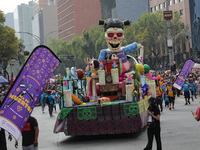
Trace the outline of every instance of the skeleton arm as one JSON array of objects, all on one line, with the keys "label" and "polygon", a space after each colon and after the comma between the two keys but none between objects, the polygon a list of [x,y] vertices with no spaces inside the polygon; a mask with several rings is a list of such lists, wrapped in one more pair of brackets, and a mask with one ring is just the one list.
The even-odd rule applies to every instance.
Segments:
[{"label": "skeleton arm", "polygon": [[106,59],[106,55],[107,53],[106,49],[104,49],[100,51],[100,54],[98,60],[99,62],[105,60]]},{"label": "skeleton arm", "polygon": [[138,44],[135,42],[133,43],[128,45],[124,47],[123,46],[123,50],[124,50],[126,55],[128,55],[128,54],[133,52],[139,49],[137,48],[140,48],[140,44]]}]

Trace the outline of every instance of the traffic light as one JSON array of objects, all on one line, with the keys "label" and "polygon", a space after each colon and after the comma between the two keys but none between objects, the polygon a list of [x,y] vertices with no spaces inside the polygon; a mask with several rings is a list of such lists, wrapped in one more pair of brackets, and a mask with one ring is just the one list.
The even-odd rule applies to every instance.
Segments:
[{"label": "traffic light", "polygon": [[29,51],[24,51],[24,55],[27,56],[29,55]]}]

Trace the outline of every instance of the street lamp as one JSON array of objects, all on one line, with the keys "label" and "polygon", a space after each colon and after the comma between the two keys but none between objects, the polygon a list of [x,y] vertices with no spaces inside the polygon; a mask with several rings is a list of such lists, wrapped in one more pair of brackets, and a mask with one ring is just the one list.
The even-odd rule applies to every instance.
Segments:
[{"label": "street lamp", "polygon": [[[17,33],[22,33],[31,35],[39,44],[40,45],[42,45],[41,38],[38,36],[32,33],[26,32],[14,32]],[[48,36],[53,33],[56,32],[61,31],[59,30],[54,30],[56,31],[52,31],[48,33],[44,36],[45,40],[45,45],[46,43],[47,39],[46,41],[47,36]]]},{"label": "street lamp", "polygon": [[18,33],[22,33],[31,35],[32,37],[36,39],[39,44],[41,44],[41,40],[40,37],[37,36],[37,35],[27,32],[15,32]]},{"label": "street lamp", "polygon": [[46,45],[47,42],[47,37],[51,34],[53,33],[63,31],[61,30],[54,30],[56,31],[52,31],[48,33],[44,36],[44,41]]},{"label": "street lamp", "polygon": [[[171,35],[171,29],[170,20],[167,20],[167,24],[168,38],[167,43],[169,54],[169,63],[171,67],[173,60],[174,62],[174,57],[173,48],[172,50],[173,43]],[[169,11],[170,0],[166,0],[166,11]]]}]

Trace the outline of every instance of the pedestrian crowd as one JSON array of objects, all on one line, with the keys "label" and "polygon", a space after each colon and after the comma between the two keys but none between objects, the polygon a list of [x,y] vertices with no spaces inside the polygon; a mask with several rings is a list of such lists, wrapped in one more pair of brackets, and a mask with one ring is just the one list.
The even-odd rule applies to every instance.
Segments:
[{"label": "pedestrian crowd", "polygon": [[40,98],[39,98],[42,109],[42,112],[45,113],[45,107],[47,104],[48,108],[48,109],[50,117],[53,117],[53,109],[54,109],[56,113],[57,111],[57,104],[59,104],[59,109],[61,109],[60,98],[59,91],[54,89],[46,89],[48,90],[44,90],[40,96]]},{"label": "pedestrian crowd", "polygon": [[[161,113],[164,109],[163,104],[164,101],[164,106],[168,108],[170,112],[175,109],[175,103],[176,97],[183,95],[185,99],[185,105],[190,105],[197,97],[200,93],[200,75],[197,73],[190,73],[184,83],[181,89],[177,89],[173,86],[178,76],[178,72],[176,73],[168,74],[162,73],[158,73],[158,75],[153,75],[158,79],[155,80],[156,86],[156,98],[151,98],[148,100],[149,106],[147,111],[148,115],[147,134],[148,142],[144,150],[151,150],[154,136],[156,140],[157,146],[157,150],[162,150],[161,134],[160,119]],[[22,144],[23,150],[38,150],[38,141],[39,131],[37,119],[31,116],[30,116],[22,132]],[[53,116],[53,109],[55,113],[57,110],[57,104],[59,104],[59,109],[61,109],[59,90],[60,89],[59,84],[58,86],[45,88],[45,89],[39,97],[39,101],[42,109],[42,113],[45,113],[45,106],[48,106],[48,112],[51,118]],[[6,146],[6,142],[5,131],[0,128],[0,150],[7,150]],[[0,89],[0,104],[2,104],[4,98],[10,86],[2,86]],[[200,119],[200,105],[194,113],[192,110],[192,114],[198,122]],[[12,141],[12,137],[9,133],[8,139]],[[16,141],[15,146],[17,148],[19,143]]]},{"label": "pedestrian crowd", "polygon": [[[200,73],[196,72],[192,71],[194,72],[190,72],[181,89],[178,89],[173,86],[179,74],[179,72],[171,73],[158,73],[157,77],[154,73],[154,75],[156,78],[155,82],[156,84],[156,98],[150,98],[148,102],[149,103],[149,107],[147,111],[148,113],[148,117],[147,132],[148,142],[144,150],[150,150],[152,149],[153,137],[155,136],[157,146],[157,150],[162,150],[161,138],[160,134],[161,130],[160,125],[160,117],[161,113],[159,113],[163,111],[163,102],[164,100],[164,105],[170,109],[168,110],[174,110],[175,108],[175,102],[176,96],[179,97],[181,96],[179,95],[183,95],[185,100],[185,105],[190,105],[197,97],[200,93]],[[197,121],[200,121],[200,105],[194,113],[192,110],[192,114]]]}]

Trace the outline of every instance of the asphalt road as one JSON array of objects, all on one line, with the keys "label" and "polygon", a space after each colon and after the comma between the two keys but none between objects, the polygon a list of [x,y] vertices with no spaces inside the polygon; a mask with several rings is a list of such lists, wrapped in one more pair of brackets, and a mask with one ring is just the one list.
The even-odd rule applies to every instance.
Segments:
[{"label": "asphalt road", "polygon": [[[104,150],[142,150],[146,146],[147,140],[147,132],[146,127],[142,132],[135,134],[112,135],[98,136],[79,136],[73,137],[69,136],[65,136],[64,133],[54,134],[53,129],[58,113],[54,113],[54,117],[49,117],[47,106],[45,109],[45,113],[43,114],[40,106],[36,106],[32,114],[38,120],[40,133],[39,134],[39,149],[42,150]],[[196,99],[189,105],[184,105],[184,100],[183,96],[176,98],[175,110],[169,110],[168,108],[164,108],[164,110],[161,114],[161,138],[162,142],[163,150],[200,150],[200,122],[198,122],[192,117],[191,110],[196,111],[197,107],[199,106],[200,96]],[[8,150],[16,150],[14,147],[15,140],[7,141]],[[156,144],[154,139],[153,150],[156,150]],[[19,143],[19,149],[21,150],[21,137]]]}]

